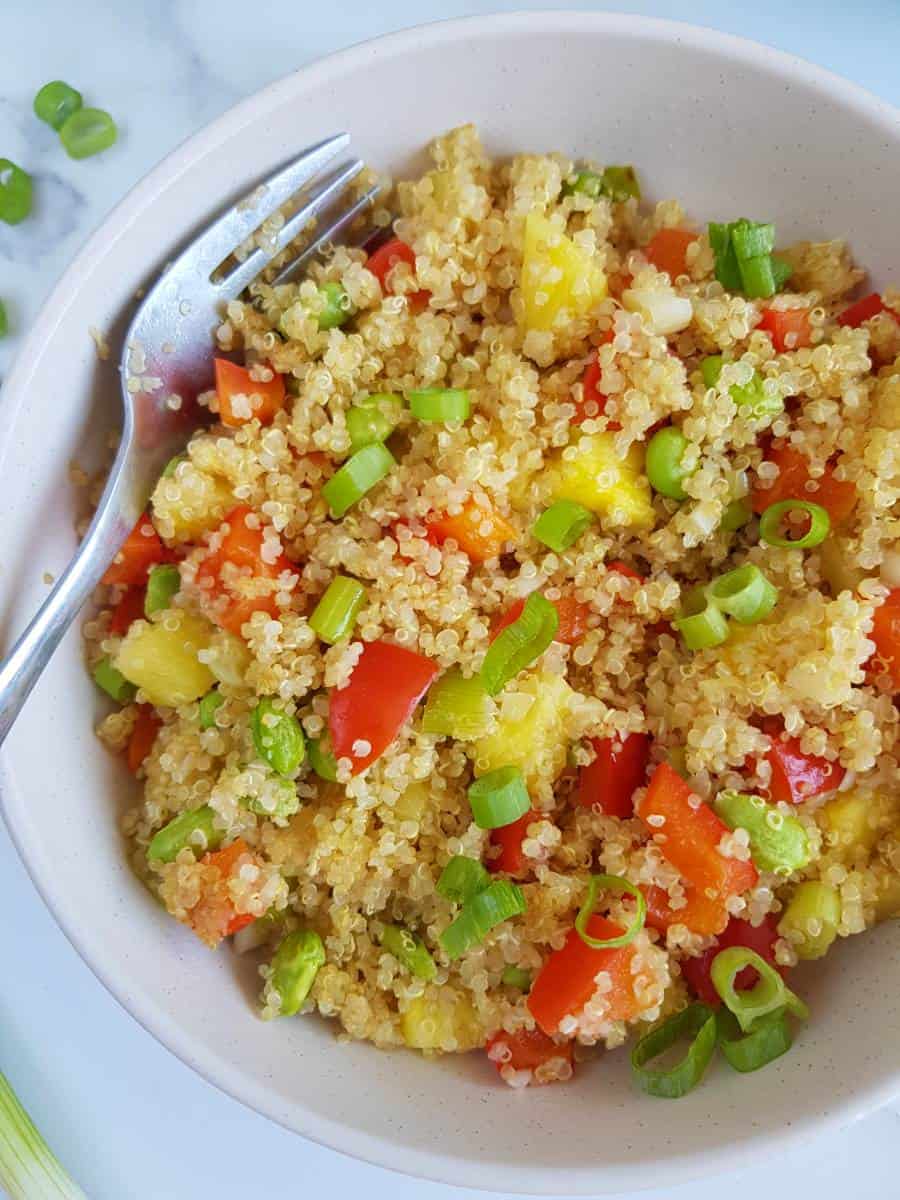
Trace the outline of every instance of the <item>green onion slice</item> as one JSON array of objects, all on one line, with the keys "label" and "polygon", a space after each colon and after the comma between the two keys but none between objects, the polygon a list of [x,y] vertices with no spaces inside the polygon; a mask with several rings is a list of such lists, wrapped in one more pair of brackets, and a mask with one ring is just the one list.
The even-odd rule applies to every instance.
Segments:
[{"label": "green onion slice", "polygon": [[711,222],[708,227],[709,240],[714,254],[716,279],[727,291],[740,291],[742,284],[738,261],[731,240],[729,224]]},{"label": "green onion slice", "polygon": [[639,183],[634,167],[630,165],[612,165],[606,167],[602,173],[601,184],[602,193],[614,202],[622,202],[630,198],[640,199],[641,191]]},{"label": "green onion slice", "polygon": [[787,877],[808,865],[811,855],[808,836],[802,823],[791,814],[781,812],[779,808],[758,796],[727,791],[719,792],[714,803],[715,811],[731,829],[742,828],[748,832],[753,863],[761,870],[772,872]]},{"label": "green onion slice", "polygon": [[558,631],[559,615],[554,605],[538,592],[533,592],[528,598],[519,617],[500,632],[489,647],[481,667],[481,678],[488,693],[495,696],[516,674],[532,663],[547,649]]},{"label": "green onion slice", "polygon": [[6,308],[2,300],[0,300],[0,338],[5,337],[9,331],[9,322]]},{"label": "green onion slice", "polygon": [[469,418],[471,411],[471,399],[469,390],[459,389],[427,388],[406,393],[411,414],[419,420],[426,422],[459,422]]},{"label": "green onion slice", "polygon": [[10,224],[17,224],[27,217],[32,208],[32,180],[28,173],[6,158],[0,158],[0,220]]},{"label": "green onion slice", "polygon": [[357,617],[366,600],[366,590],[357,580],[344,576],[337,575],[331,582],[309,618],[309,625],[322,641],[333,644],[349,636],[354,626]]},{"label": "green onion slice", "polygon": [[522,888],[505,880],[495,880],[468,900],[463,906],[459,914],[443,932],[439,938],[449,959],[457,959],[468,950],[482,941],[489,931],[509,918],[524,913],[527,908]]},{"label": "green onion slice", "polygon": [[495,829],[511,824],[530,811],[531,801],[521,771],[516,766],[505,766],[485,774],[470,785],[468,795],[475,823],[481,829]]},{"label": "green onion slice", "polygon": [[87,1200],[83,1191],[75,1183],[57,1160],[2,1073],[0,1073],[0,1187],[13,1198],[39,1200]]},{"label": "green onion slice", "polygon": [[[773,966],[749,948],[736,946],[721,950],[712,961],[711,978],[716,990],[729,1010],[734,1014],[744,1034],[750,1032],[755,1021],[783,1007],[799,1018],[806,1019],[810,1013],[804,1002],[786,986],[781,976]],[[738,992],[734,985],[735,978],[748,966],[757,971],[759,979],[751,989]]]},{"label": "green onion slice", "polygon": [[778,598],[778,592],[755,564],[747,563],[721,576],[707,588],[707,596],[712,604],[742,624],[754,624],[764,619],[773,610]]},{"label": "green onion slice", "polygon": [[[717,1037],[717,1025],[715,1012],[704,1004],[696,1003],[675,1014],[642,1038],[632,1050],[631,1061],[633,1074],[640,1088],[649,1095],[670,1099],[680,1098],[692,1090],[701,1080],[715,1052]],[[667,1070],[655,1069],[646,1066],[683,1038],[690,1039],[690,1044],[683,1058],[673,1067]]]},{"label": "green onion slice", "polygon": [[56,80],[43,85],[34,97],[33,109],[37,117],[58,131],[69,117],[82,107],[82,94],[63,81]]},{"label": "green onion slice", "polygon": [[787,1052],[792,1046],[793,1038],[785,1009],[781,1008],[758,1019],[748,1033],[742,1035],[738,1022],[729,1010],[724,1007],[717,1012],[717,1029],[718,1043],[726,1059],[733,1068],[742,1073],[750,1073],[761,1068]]},{"label": "green onion slice", "polygon": [[[644,926],[646,918],[646,900],[642,892],[628,880],[620,876],[600,874],[590,876],[587,894],[575,919],[575,928],[582,941],[593,949],[614,949],[629,945],[637,936]],[[637,906],[634,918],[629,926],[622,935],[608,939],[595,939],[587,931],[587,924],[595,909],[598,894],[601,890],[630,895],[635,899]]]},{"label": "green onion slice", "polygon": [[371,444],[384,442],[394,430],[394,423],[377,407],[368,405],[364,406],[351,406],[346,415],[347,430],[350,437],[352,451],[356,451]]},{"label": "green onion slice", "polygon": [[[820,505],[803,499],[789,499],[770,505],[760,517],[760,539],[769,545],[781,548],[795,548],[804,549],[816,546],[824,541],[830,531],[830,518],[827,510]],[[809,515],[809,528],[805,534],[797,538],[784,537],[779,533],[784,516],[793,511],[803,511]]]},{"label": "green onion slice", "polygon": [[753,513],[749,503],[743,499],[737,499],[730,502],[725,509],[720,524],[720,529],[729,532],[735,532],[747,524],[752,519]]},{"label": "green onion slice", "polygon": [[710,388],[714,388],[717,384],[724,365],[724,359],[722,355],[712,355],[705,358],[701,364],[701,373],[705,387]]},{"label": "green onion slice", "polygon": [[446,864],[436,885],[436,892],[452,903],[464,904],[490,884],[491,876],[482,864],[474,858],[458,855],[451,858]]},{"label": "green onion slice", "polygon": [[687,648],[691,650],[701,650],[715,647],[727,641],[729,634],[727,622],[717,607],[710,601],[704,588],[692,588],[682,597],[682,613],[673,623],[679,631]]},{"label": "green onion slice", "polygon": [[585,195],[595,200],[602,194],[603,188],[602,176],[593,171],[584,169],[577,172],[564,183],[562,189],[562,196],[568,196],[576,193]]},{"label": "green onion slice", "polygon": [[148,576],[144,607],[145,616],[149,617],[154,613],[168,608],[173,598],[181,588],[181,578],[178,566],[173,564],[160,564],[151,569]]},{"label": "green onion slice", "polygon": [[114,700],[122,704],[130,702],[134,697],[137,690],[134,684],[128,681],[121,672],[113,666],[111,660],[107,657],[103,657],[96,665],[93,672],[94,682]]},{"label": "green onion slice", "polygon": [[501,983],[507,986],[515,988],[521,992],[526,993],[530,990],[532,982],[532,972],[523,968],[516,966],[506,966],[501,973]]},{"label": "green onion slice", "polygon": [[404,967],[415,977],[429,981],[435,978],[437,971],[435,962],[422,939],[401,926],[393,925],[385,925],[381,935],[381,945]]},{"label": "green onion slice", "polygon": [[339,519],[370,490],[387,475],[396,462],[389,450],[382,443],[374,443],[364,447],[352,455],[344,464],[323,486],[322,493],[329,505],[333,516]]},{"label": "green onion slice", "polygon": [[224,696],[217,690],[212,690],[202,697],[199,703],[199,719],[202,730],[208,729],[216,726],[215,714],[224,702]]},{"label": "green onion slice", "polygon": [[780,292],[793,274],[793,268],[789,262],[774,253],[771,257],[771,263],[774,286],[776,292]]},{"label": "green onion slice", "polygon": [[59,130],[60,141],[71,158],[81,159],[95,155],[112,146],[117,140],[118,132],[114,121],[108,112],[96,108],[82,107],[73,112],[65,121]]},{"label": "green onion slice", "polygon": [[452,668],[441,676],[429,690],[422,719],[422,730],[426,733],[453,737],[459,740],[474,740],[483,736],[490,726],[496,706],[477,675],[466,679],[459,668]]},{"label": "green onion slice", "polygon": [[752,222],[741,218],[730,226],[732,244],[739,263],[771,254],[775,244],[775,228],[773,224]]},{"label": "green onion slice", "polygon": [[573,545],[593,522],[593,513],[581,505],[569,500],[562,500],[556,502],[544,511],[531,528],[533,536],[554,551],[561,553]]},{"label": "green onion slice", "polygon": [[187,460],[187,456],[182,454],[171,457],[163,469],[161,476],[163,478],[170,478],[174,476],[180,463]]},{"label": "green onion slice", "polygon": [[310,739],[308,743],[309,763],[316,775],[328,782],[337,782],[337,760],[332,750],[330,741],[326,734],[317,739]]}]

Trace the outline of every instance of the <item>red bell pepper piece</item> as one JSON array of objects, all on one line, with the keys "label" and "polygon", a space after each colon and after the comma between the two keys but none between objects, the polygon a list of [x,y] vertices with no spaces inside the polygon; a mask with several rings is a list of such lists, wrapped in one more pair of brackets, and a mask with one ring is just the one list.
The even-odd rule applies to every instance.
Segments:
[{"label": "red bell pepper piece", "polygon": [[[416,273],[416,257],[413,249],[399,238],[392,238],[372,253],[366,262],[366,267],[379,281],[384,294],[393,294],[390,277],[394,268],[401,263],[408,265],[412,273]],[[430,291],[424,289],[408,294],[408,300],[413,311],[420,311],[427,305],[431,295]]]},{"label": "red bell pepper piece", "polygon": [[805,486],[810,479],[807,460],[801,453],[790,446],[786,445],[768,452],[767,461],[777,463],[780,472],[771,487],[764,487],[757,483],[752,492],[751,501],[753,511],[758,514],[764,512],[770,505],[789,499],[803,499],[817,503],[827,510],[832,524],[837,525],[847,518],[856,504],[857,494],[855,483],[848,481],[839,481],[834,476],[834,468],[828,465],[823,475],[816,480],[816,490],[808,491]]},{"label": "red bell pepper piece", "polygon": [[[253,511],[247,506],[242,505],[235,508],[226,515],[224,523],[228,528],[222,537],[217,549],[207,554],[198,565],[197,578],[199,583],[212,597],[225,598],[222,605],[217,606],[212,618],[222,627],[238,635],[255,611],[264,611],[275,617],[279,611],[273,589],[256,593],[250,589],[243,591],[241,586],[251,578],[258,580],[276,580],[284,570],[294,570],[291,561],[281,554],[274,562],[267,562],[262,555],[264,537],[262,528],[248,526],[246,519]],[[230,564],[243,572],[232,587],[228,584],[226,567]]]},{"label": "red bell pepper piece", "polygon": [[133,621],[144,617],[144,609],[146,590],[145,585],[134,585],[127,588],[112,612],[110,620],[110,633],[116,636],[124,636]]},{"label": "red bell pepper piece", "polygon": [[763,309],[761,320],[757,327],[769,333],[775,350],[781,353],[810,346],[812,331],[809,308],[776,309],[770,306]]},{"label": "red bell pepper piece", "polygon": [[103,576],[101,581],[106,584],[127,585],[131,586],[145,584],[150,567],[167,560],[167,552],[147,513],[143,513]]},{"label": "red bell pepper piece", "polygon": [[571,1041],[560,1043],[556,1042],[540,1030],[520,1029],[513,1033],[501,1030],[488,1039],[486,1046],[487,1056],[500,1073],[505,1065],[515,1070],[535,1070],[551,1060],[562,1059],[573,1066],[573,1046]]},{"label": "red bell pepper piece", "polygon": [[709,806],[697,800],[687,783],[668,763],[662,762],[656,768],[646,792],[636,807],[636,813],[645,823],[651,835],[655,835],[663,855],[695,889],[703,891],[712,899],[720,898],[723,902],[730,896],[742,894],[758,881],[758,872],[751,862],[725,857],[718,848],[722,838],[731,832]]},{"label": "red bell pepper piece", "polygon": [[449,539],[454,539],[462,550],[473,562],[480,563],[498,556],[506,543],[514,539],[516,532],[512,525],[492,507],[476,503],[475,499],[468,499],[459,514],[440,514],[426,518],[428,540],[438,545]]},{"label": "red bell pepper piece", "polygon": [[[604,414],[607,397],[600,389],[601,371],[595,352],[585,370],[582,381],[582,398],[575,402],[576,411],[572,421],[579,425],[588,419],[594,419]],[[599,337],[599,345],[609,344],[615,336],[611,328]],[[608,421],[607,428],[611,431],[620,430],[621,426],[618,422]]]},{"label": "red bell pepper piece", "polygon": [[[574,928],[569,933],[563,946],[550,954],[534,981],[527,1001],[528,1007],[540,1028],[549,1036],[558,1032],[560,1021],[567,1015],[578,1015],[596,991],[595,977],[599,971],[608,972],[613,986],[606,994],[609,1019],[627,1020],[635,1016],[639,1008],[633,989],[634,978],[630,968],[635,949],[633,945],[619,948],[598,950],[587,945]],[[608,939],[620,936],[624,931],[622,927],[602,916],[593,914],[587,924],[587,933],[595,939]]]},{"label": "red bell pepper piece", "polygon": [[773,801],[799,804],[823,793],[836,789],[844,778],[845,770],[840,764],[802,751],[799,738],[783,737],[783,726],[777,718],[769,718],[762,722],[763,731],[771,738],[771,746],[765,758],[771,766],[770,796]]},{"label": "red bell pepper piece", "polygon": [[[554,640],[567,645],[575,645],[588,630],[587,620],[590,612],[589,606],[566,594],[553,602],[559,617],[559,624]],[[505,628],[518,619],[524,609],[525,599],[519,599],[514,602],[507,611],[496,620],[491,631],[491,641]]]},{"label": "red bell pepper piece", "polygon": [[214,947],[225,937],[251,923],[255,918],[250,914],[237,914],[228,890],[228,881],[245,858],[256,861],[247,843],[240,837],[222,849],[204,854],[200,862],[206,867],[216,868],[214,872],[204,879],[200,900],[188,914],[187,922],[197,935],[210,946]]},{"label": "red bell pepper piece", "polygon": [[685,888],[686,904],[674,910],[670,905],[669,893],[656,885],[648,885],[642,888],[647,904],[646,924],[662,932],[667,931],[672,925],[681,924],[692,932],[705,936],[713,936],[722,932],[728,923],[729,917],[726,905],[720,898],[710,900],[701,889]]},{"label": "red bell pepper piece", "polygon": [[643,583],[644,579],[639,573],[625,563],[619,560],[615,560],[606,564],[607,571],[611,571],[616,573]]},{"label": "red bell pepper piece", "polygon": [[650,752],[650,736],[645,733],[631,733],[622,740],[614,738],[594,738],[589,740],[596,754],[593,762],[580,768],[576,795],[579,803],[588,808],[597,808],[606,815],[626,819],[634,815],[633,795],[636,789],[643,785]]},{"label": "red bell pepper piece", "polygon": [[529,873],[533,862],[524,855],[522,847],[529,825],[541,819],[541,814],[532,810],[517,820],[505,826],[493,829],[490,834],[490,845],[495,851],[500,850],[493,856],[489,855],[486,861],[487,869],[493,873],[505,873],[515,877],[520,877]]},{"label": "red bell pepper piece", "polygon": [[848,327],[857,328],[866,321],[884,312],[890,313],[897,320],[897,314],[885,305],[881,296],[876,293],[872,293],[848,306],[837,318],[838,324]]},{"label": "red bell pepper piece", "polygon": [[679,276],[687,274],[687,265],[686,256],[689,246],[698,239],[698,235],[687,230],[672,228],[666,228],[657,232],[644,250],[646,258],[659,270],[667,273],[673,282]]},{"label": "red bell pepper piece", "polygon": [[[269,424],[284,406],[286,393],[284,377],[275,371],[271,380],[264,382],[253,379],[248,369],[223,358],[214,359],[216,389],[220,421],[228,427],[236,428],[255,418],[262,424]],[[250,412],[245,412],[241,403],[237,399],[240,395],[248,400]]]},{"label": "red bell pepper piece", "polygon": [[[787,969],[775,962],[775,944],[779,937],[776,918],[769,914],[759,926],[754,926],[750,922],[733,917],[717,939],[716,943],[698,956],[684,959],[681,963],[682,973],[688,986],[697,999],[713,1007],[719,1007],[722,1002],[711,980],[712,963],[719,952],[730,947],[745,947],[753,951],[784,975]],[[758,980],[758,973],[751,967],[747,967],[736,976],[735,983],[736,990],[750,990]]]},{"label": "red bell pepper piece", "polygon": [[876,645],[875,659],[878,667],[884,669],[890,678],[896,691],[900,691],[900,588],[891,591],[883,603],[875,610],[873,628],[871,636]]},{"label": "red bell pepper piece", "polygon": [[131,733],[126,753],[127,766],[132,773],[136,773],[152,749],[158,732],[162,724],[152,705],[144,704],[139,706],[137,719]]},{"label": "red bell pepper piece", "polygon": [[[351,758],[354,774],[358,774],[383,753],[412,714],[416,706],[438,673],[439,668],[432,660],[406,649],[381,640],[365,644],[348,682],[344,687],[332,690],[330,698],[329,729],[333,752],[336,758]],[[358,743],[368,744],[368,750],[354,749]]]}]

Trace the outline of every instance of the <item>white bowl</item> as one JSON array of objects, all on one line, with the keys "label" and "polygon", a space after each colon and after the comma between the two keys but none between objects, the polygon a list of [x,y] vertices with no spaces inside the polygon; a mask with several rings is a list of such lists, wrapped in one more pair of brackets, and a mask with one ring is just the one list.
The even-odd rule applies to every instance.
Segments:
[{"label": "white bowl", "polygon": [[[137,288],[223,201],[315,139],[346,128],[369,161],[398,171],[412,166],[425,140],[467,119],[478,123],[492,152],[555,149],[636,164],[654,197],[679,197],[696,219],[748,216],[776,220],[780,237],[846,235],[879,284],[900,277],[900,242],[896,235],[900,126],[896,112],[834,76],[766,48],[688,26],[617,15],[539,13],[458,21],[405,32],[345,51],[277,83],[235,108],[177,150],[124,200],[70,267],[36,322],[5,389],[0,488],[3,612],[11,633],[22,627],[45,593],[44,571],[59,572],[73,550],[77,498],[66,477],[69,460],[90,455],[119,416],[115,367],[97,363],[87,326],[117,331]],[[610,1054],[567,1085],[513,1093],[479,1054],[437,1061],[335,1042],[331,1029],[315,1018],[262,1024],[252,1012],[256,980],[229,952],[211,955],[155,905],[126,868],[116,820],[132,786],[91,735],[99,700],[81,665],[79,633],[70,633],[15,727],[3,757],[3,806],[13,837],[41,893],[80,954],[124,1006],[172,1051],[222,1089],[295,1131],[363,1159],[437,1180],[499,1190],[551,1194],[637,1189],[731,1166],[859,1116],[900,1091],[900,930],[895,926],[843,945],[800,980],[813,1012],[790,1055],[756,1075],[741,1077],[722,1069],[677,1105],[638,1096],[628,1078],[627,1053]]]}]

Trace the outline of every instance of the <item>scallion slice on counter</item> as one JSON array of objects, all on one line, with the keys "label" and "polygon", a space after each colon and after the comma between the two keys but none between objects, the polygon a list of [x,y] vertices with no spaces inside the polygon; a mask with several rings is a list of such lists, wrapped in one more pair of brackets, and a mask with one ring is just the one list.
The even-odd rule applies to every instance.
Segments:
[{"label": "scallion slice on counter", "polygon": [[[711,977],[714,987],[729,1010],[734,1014],[743,1032],[750,1033],[755,1021],[783,1007],[802,1020],[809,1016],[809,1011],[805,1003],[788,988],[778,971],[758,954],[746,947],[734,946],[720,951],[712,962]],[[752,967],[760,977],[751,989],[738,992],[735,987],[735,979],[745,967]]]},{"label": "scallion slice on counter", "polygon": [[32,205],[32,178],[27,172],[6,158],[0,158],[0,220],[10,224],[17,224],[22,221],[29,215]]},{"label": "scallion slice on counter", "polygon": [[[575,920],[575,929],[582,941],[593,949],[612,949],[627,946],[635,939],[644,926],[646,918],[646,900],[641,890],[623,877],[603,874],[590,876],[587,894]],[[603,890],[633,896],[637,906],[635,915],[629,927],[619,936],[608,939],[596,939],[587,932],[587,926],[596,906],[598,895]]]},{"label": "scallion slice on counter", "polygon": [[82,94],[63,81],[55,80],[42,86],[34,97],[33,108],[36,116],[54,129],[58,131],[70,116],[83,106]]},{"label": "scallion slice on counter", "polygon": [[453,903],[464,904],[490,884],[491,876],[482,864],[475,859],[457,854],[447,862],[436,885],[438,894]]},{"label": "scallion slice on counter", "polygon": [[0,1073],[0,1187],[14,1200],[86,1200],[84,1192],[76,1185],[57,1160],[2,1073]]},{"label": "scallion slice on counter", "polygon": [[396,462],[389,450],[381,443],[372,443],[355,452],[323,486],[322,493],[329,506],[333,517],[340,518],[370,490],[388,474]]},{"label": "scallion slice on counter", "polygon": [[495,829],[511,824],[531,810],[531,801],[521,771],[516,766],[505,766],[489,772],[473,782],[468,789],[468,796],[475,824],[481,829]]},{"label": "scallion slice on counter", "polygon": [[[823,542],[830,532],[830,518],[827,510],[819,504],[802,499],[789,499],[770,505],[762,514],[760,520],[760,539],[767,544],[779,548],[805,549],[815,547]],[[805,512],[809,518],[809,526],[806,533],[796,538],[785,537],[780,532],[783,519],[791,513],[799,511]]]},{"label": "scallion slice on counter", "polygon": [[457,916],[441,934],[440,940],[445,952],[451,960],[458,958],[483,940],[487,933],[507,919],[525,912],[526,904],[522,888],[505,880],[495,880],[468,900]]},{"label": "scallion slice on counter", "polygon": [[481,667],[481,679],[489,694],[495,695],[517,674],[536,660],[552,642],[558,630],[559,616],[556,607],[538,592],[533,592],[528,598],[519,617],[499,633],[488,649]]},{"label": "scallion slice on counter", "polygon": [[[695,1003],[673,1015],[642,1038],[632,1050],[631,1059],[632,1071],[638,1085],[645,1093],[660,1098],[675,1099],[686,1095],[700,1082],[715,1052],[717,1039],[716,1013],[705,1004]],[[689,1045],[682,1059],[669,1069],[653,1068],[647,1065],[662,1055],[682,1039],[689,1039]]]},{"label": "scallion slice on counter", "polygon": [[576,542],[592,523],[594,518],[590,510],[575,502],[561,499],[546,509],[531,527],[533,536],[554,551],[561,554]]},{"label": "scallion slice on counter", "polygon": [[428,388],[409,392],[407,398],[411,414],[420,421],[445,423],[464,421],[471,415],[471,399],[469,390],[458,389]]},{"label": "scallion slice on counter", "polygon": [[114,121],[108,112],[96,108],[82,107],[72,113],[65,121],[59,129],[60,140],[67,153],[74,159],[83,159],[100,153],[114,144],[117,140],[118,132]]}]

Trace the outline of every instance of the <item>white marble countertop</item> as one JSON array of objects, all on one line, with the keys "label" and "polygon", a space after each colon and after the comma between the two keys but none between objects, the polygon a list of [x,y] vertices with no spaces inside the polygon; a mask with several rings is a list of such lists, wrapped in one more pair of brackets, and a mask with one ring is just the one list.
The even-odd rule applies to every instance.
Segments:
[{"label": "white marble countertop", "polygon": [[[141,176],[180,141],[252,90],[334,49],[393,29],[442,17],[516,8],[593,8],[596,4],[481,0],[342,0],[333,5],[278,0],[80,0],[3,0],[0,42],[0,155],[26,166],[39,182],[35,215],[17,229],[0,224],[0,295],[8,309],[12,334],[0,344],[0,381],[16,352],[19,337],[86,236]],[[374,1200],[451,1200],[465,1193],[396,1176],[346,1159],[286,1133],[212,1089],[164,1050],[116,1005],[69,946],[40,902],[0,824],[0,1065],[92,1200],[232,1200],[249,1195],[282,1196],[307,1191],[312,1180],[318,1194]],[[695,21],[761,40],[811,58],[900,105],[896,52],[900,39],[900,6],[896,0],[793,0],[754,0],[618,0],[614,9]],[[647,1200],[718,1200],[723,1193],[766,1194],[770,1199],[873,1200],[896,1191],[893,1139],[900,1134],[897,1112],[884,1110],[835,1137],[733,1176],[670,1190],[662,1178]],[[38,86],[53,78],[68,79],[85,93],[86,101],[113,112],[122,130],[118,146],[94,159],[74,163],[61,152],[54,134],[32,117],[31,103]]]}]

